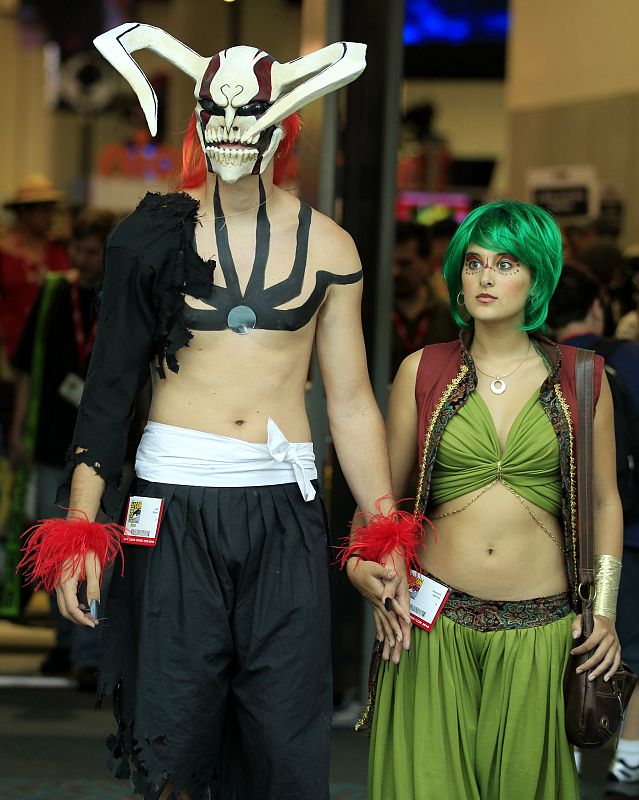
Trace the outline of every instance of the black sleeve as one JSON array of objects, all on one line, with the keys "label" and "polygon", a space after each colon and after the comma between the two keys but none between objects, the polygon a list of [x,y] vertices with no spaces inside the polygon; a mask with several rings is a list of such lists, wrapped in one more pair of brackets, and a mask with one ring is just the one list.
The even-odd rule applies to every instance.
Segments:
[{"label": "black sleeve", "polygon": [[[136,393],[143,387],[149,375],[153,349],[154,312],[152,303],[153,270],[134,253],[124,248],[107,246],[105,257],[105,273],[96,340],[94,345],[65,474],[58,492],[58,503],[68,508],[71,480],[75,467],[80,463],[89,464],[106,482],[101,507],[109,517],[114,517],[119,509],[118,489]],[[82,448],[84,452],[76,454],[75,448]]]},{"label": "black sleeve", "polygon": [[36,330],[39,313],[42,300],[43,290],[41,289],[32,307],[11,360],[12,365],[18,372],[29,374],[32,368],[32,361]]}]

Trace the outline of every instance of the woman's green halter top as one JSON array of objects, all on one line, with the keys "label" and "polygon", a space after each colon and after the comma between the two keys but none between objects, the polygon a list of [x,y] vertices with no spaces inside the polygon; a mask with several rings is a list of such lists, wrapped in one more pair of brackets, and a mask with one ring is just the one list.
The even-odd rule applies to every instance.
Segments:
[{"label": "woman's green halter top", "polygon": [[498,479],[523,498],[554,515],[559,515],[561,506],[561,479],[559,465],[559,447],[553,427],[539,401],[539,394],[537,389],[514,420],[506,440],[503,452],[501,452],[496,430],[486,403],[476,391],[469,395],[465,404],[449,421],[441,439],[432,473],[431,494],[434,504],[438,505],[479,489]]}]

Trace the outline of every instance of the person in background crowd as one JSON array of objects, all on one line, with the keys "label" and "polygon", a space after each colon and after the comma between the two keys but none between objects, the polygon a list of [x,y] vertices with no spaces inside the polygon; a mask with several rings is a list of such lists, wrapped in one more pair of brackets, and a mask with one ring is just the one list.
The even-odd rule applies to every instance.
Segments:
[{"label": "person in background crowd", "polygon": [[458,223],[451,217],[447,217],[434,223],[428,227],[431,240],[431,253],[429,261],[430,267],[429,275],[431,286],[435,294],[439,298],[448,306],[449,296],[447,287],[442,272],[442,267],[445,253],[451,239],[458,227]]},{"label": "person in background crowd", "polygon": [[431,245],[428,229],[424,226],[408,222],[397,223],[393,273],[394,281],[394,306],[392,316],[393,329],[392,350],[392,373],[393,377],[404,358],[429,343],[445,341],[456,336],[457,328],[451,316],[448,304],[441,301],[434,293],[429,280]]},{"label": "person in background crowd", "polygon": [[14,197],[5,203],[5,208],[14,212],[16,219],[14,225],[0,241],[0,329],[7,356],[12,356],[33,304],[47,272],[67,270],[69,265],[66,249],[61,243],[50,241],[50,235],[56,207],[62,195],[44,175],[33,174],[24,178],[18,186]]},{"label": "person in background crowd", "polygon": [[628,245],[623,254],[627,277],[625,291],[627,306],[624,310],[623,316],[619,319],[615,333],[616,338],[639,341],[639,244]]},{"label": "person in background crowd", "polygon": [[639,243],[632,243],[624,248],[623,253],[624,264],[629,273],[634,276],[635,274],[639,273]]},{"label": "person in background crowd", "polygon": [[635,274],[632,283],[631,296],[634,304],[634,308],[626,313],[619,321],[615,333],[616,338],[639,342],[639,274]]},{"label": "person in background crowd", "polygon": [[68,258],[65,247],[60,243],[50,241],[50,236],[55,210],[61,194],[44,175],[33,174],[25,177],[18,185],[14,197],[5,203],[5,208],[13,212],[16,222],[0,237],[0,453],[5,451],[12,410],[14,394],[14,378],[10,365],[10,360],[47,271],[65,271],[68,267]]},{"label": "person in background crowd", "polygon": [[[595,350],[607,345],[602,351],[608,368],[612,367],[630,396],[639,416],[639,344],[628,341],[603,340],[604,312],[598,283],[582,269],[565,267],[549,307],[549,322],[558,341],[577,347]],[[623,658],[635,672],[639,671],[639,518],[631,518],[625,512],[623,561],[617,608],[617,630],[621,644]],[[613,788],[617,784],[639,784],[639,690],[636,689],[630,702],[616,753],[610,769],[609,780]]]},{"label": "person in background crowd", "polygon": [[[64,517],[67,512],[55,504],[56,490],[62,476],[68,444],[72,437],[83,384],[96,333],[97,319],[94,304],[96,288],[101,281],[104,241],[117,220],[111,211],[89,210],[80,213],[74,224],[69,250],[72,271],[62,274],[50,274],[36,299],[14,353],[12,362],[17,374],[14,410],[8,445],[10,463],[32,458],[25,448],[23,436],[28,410],[34,408],[37,419],[33,456],[37,490],[37,518]],[[56,645],[40,668],[44,674],[60,674],[73,670],[82,688],[94,686],[97,663],[97,638],[95,629],[78,626],[60,616],[54,596],[52,610],[57,626]]]},{"label": "person in background crowd", "polygon": [[568,224],[563,227],[564,251],[565,257],[572,259],[577,260],[582,249],[598,238],[591,222],[583,224]]},{"label": "person in background crowd", "polygon": [[601,288],[601,300],[604,313],[604,335],[610,336],[614,333],[617,323],[625,311],[623,304],[627,293],[625,264],[622,253],[618,245],[611,238],[602,238],[592,242],[583,248],[578,257],[579,264],[583,265],[599,283]]}]

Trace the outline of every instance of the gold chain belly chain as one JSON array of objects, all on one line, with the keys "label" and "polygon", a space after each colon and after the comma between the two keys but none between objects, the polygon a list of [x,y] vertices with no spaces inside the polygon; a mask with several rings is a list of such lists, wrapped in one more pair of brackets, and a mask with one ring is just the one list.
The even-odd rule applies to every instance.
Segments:
[{"label": "gold chain belly chain", "polygon": [[498,474],[496,478],[484,487],[467,502],[459,508],[439,514],[428,517],[432,520],[453,516],[467,509],[492,487],[498,483],[504,486],[520,503],[532,518],[565,555],[565,548],[562,544],[536,515],[524,499],[507,484],[503,479],[501,473],[501,460],[497,464]]}]

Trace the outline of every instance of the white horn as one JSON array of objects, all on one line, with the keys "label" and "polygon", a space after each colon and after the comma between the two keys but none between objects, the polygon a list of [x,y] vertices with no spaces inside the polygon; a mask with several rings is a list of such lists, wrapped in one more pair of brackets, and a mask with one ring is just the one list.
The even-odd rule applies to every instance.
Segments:
[{"label": "white horn", "polygon": [[150,49],[176,66],[191,77],[197,82],[202,76],[209,61],[160,28],[146,24],[134,23],[125,23],[100,35],[94,39],[94,44],[99,51],[128,82],[136,93],[146,118],[151,135],[155,136],[157,132],[157,97],[148,79],[131,55],[135,50]]},{"label": "white horn", "polygon": [[283,64],[274,63],[272,69],[273,95],[276,99],[268,110],[242,137],[243,142],[282,120],[306,104],[353,81],[362,73],[366,65],[366,45],[361,43],[337,42],[315,52]]}]

